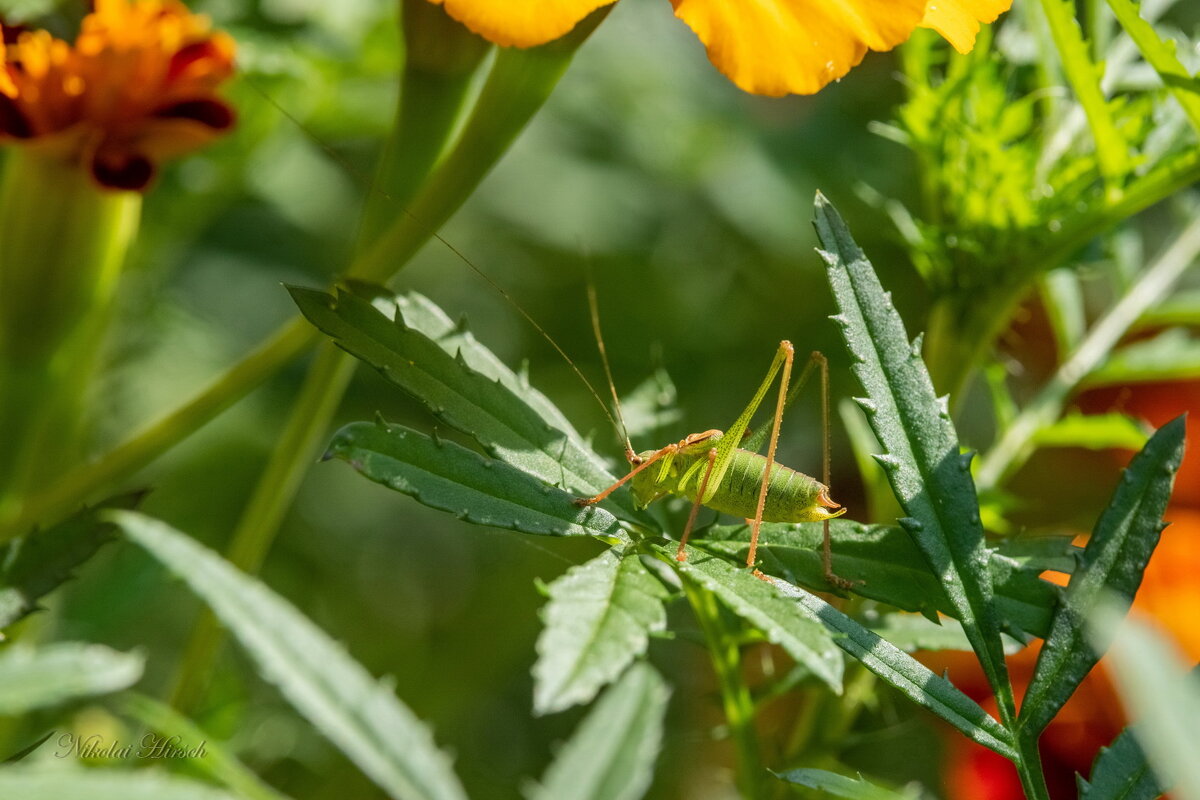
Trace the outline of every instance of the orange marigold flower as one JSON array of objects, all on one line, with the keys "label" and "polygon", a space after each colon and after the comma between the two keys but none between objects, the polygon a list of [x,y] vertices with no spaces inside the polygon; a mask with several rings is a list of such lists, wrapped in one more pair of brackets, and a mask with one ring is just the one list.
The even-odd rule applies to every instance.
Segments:
[{"label": "orange marigold flower", "polygon": [[207,18],[192,14],[179,0],[96,0],[93,12],[85,16],[74,46],[41,30],[22,30],[4,37],[8,44],[0,53],[0,141],[18,140],[51,156],[70,160],[88,169],[102,186],[137,191],[148,185],[159,163],[205,144],[232,126],[235,117],[230,107],[214,95],[217,86],[232,74],[234,43],[229,35],[212,31]]},{"label": "orange marigold flower", "polygon": [[[961,52],[971,51],[981,22],[990,22],[1011,6],[1011,0],[842,0],[833,3],[818,0],[671,0],[676,13],[701,39],[713,64],[743,90],[762,95],[811,94],[844,75],[862,60],[867,50],[886,51],[906,40],[917,27],[933,28]],[[589,13],[615,0],[430,0],[444,5],[447,12],[472,30],[499,45],[526,47],[542,44],[566,34]]]}]

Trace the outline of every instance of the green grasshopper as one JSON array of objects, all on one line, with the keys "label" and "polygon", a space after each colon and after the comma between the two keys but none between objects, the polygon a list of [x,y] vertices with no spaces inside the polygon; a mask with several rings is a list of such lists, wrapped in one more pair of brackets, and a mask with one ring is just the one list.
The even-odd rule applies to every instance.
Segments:
[{"label": "green grasshopper", "polygon": [[[766,578],[755,566],[761,522],[824,522],[822,558],[825,578],[838,588],[849,589],[854,583],[833,574],[829,521],[847,511],[829,497],[828,362],[820,352],[814,351],[790,394],[788,390],[794,359],[794,345],[782,340],[765,377],[747,407],[726,431],[714,429],[688,435],[678,442],[653,450],[635,452],[625,436],[625,456],[632,469],[628,474],[595,496],[575,499],[576,506],[595,505],[627,482],[639,509],[667,495],[683,496],[693,502],[675,557],[686,562],[686,546],[701,506],[746,519],[752,530],[747,562],[757,576]],[[784,411],[816,367],[820,371],[822,387],[823,443],[823,481],[819,481],[774,461]],[[748,439],[746,448],[740,448],[752,418],[780,372],[780,386],[766,456],[759,454],[763,430]],[[600,330],[594,292],[589,292],[594,331],[611,388],[611,376]],[[620,419],[619,401],[615,408]]]}]

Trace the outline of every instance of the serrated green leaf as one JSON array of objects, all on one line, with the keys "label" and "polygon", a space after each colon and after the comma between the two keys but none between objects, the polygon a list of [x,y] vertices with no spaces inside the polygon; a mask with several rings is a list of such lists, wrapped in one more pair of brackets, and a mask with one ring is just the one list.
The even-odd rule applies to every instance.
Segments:
[{"label": "serrated green leaf", "polygon": [[1152,24],[1140,16],[1140,2],[1135,3],[1130,0],[1108,0],[1108,4],[1122,27],[1135,43],[1144,58],[1157,72],[1165,85],[1183,109],[1197,135],[1200,135],[1200,96],[1195,85],[1195,79],[1177,57],[1174,42],[1163,41]]},{"label": "serrated green leaf", "polygon": [[36,531],[8,542],[0,550],[0,630],[10,625],[36,610],[38,600],[72,577],[74,570],[91,558],[104,544],[114,539],[116,534],[114,526],[97,521],[97,513],[106,508],[133,508],[143,496],[139,493],[116,497],[93,508],[85,509],[44,530]]},{"label": "serrated green leaf", "polygon": [[1190,379],[1200,375],[1200,341],[1181,328],[1171,328],[1151,338],[1127,345],[1113,352],[1103,364],[1088,374],[1082,383],[1085,388],[1143,382]]},{"label": "serrated green leaf", "polygon": [[957,435],[946,407],[938,401],[918,348],[910,344],[904,325],[870,264],[853,239],[838,212],[818,193],[815,204],[817,233],[840,314],[836,317],[855,363],[852,369],[868,393],[863,409],[886,453],[878,459],[908,517],[900,523],[912,536],[942,584],[995,692],[1009,691],[997,614],[994,609],[978,503],[969,467],[969,456],[961,456]]},{"label": "serrated green leaf", "polygon": [[63,800],[67,798],[85,798],[89,800],[239,800],[236,796],[221,789],[156,770],[136,770],[57,768],[34,766],[10,766],[0,768],[0,797],[24,800]]},{"label": "serrated green leaf", "polygon": [[549,767],[541,785],[528,793],[529,800],[636,800],[649,788],[653,775],[653,766],[661,746],[663,720],[670,691],[660,676],[648,664],[640,663],[630,668],[618,682],[608,689]]},{"label": "serrated green leaf", "polygon": [[[526,376],[515,373],[493,353],[476,339],[463,320],[456,324],[439,306],[421,294],[412,291],[397,295],[382,287],[377,287],[383,294],[373,303],[392,318],[399,309],[406,324],[432,339],[449,355],[461,355],[468,367],[486,377],[499,382],[539,414],[552,427],[565,434],[585,450],[589,449],[582,438],[558,408],[539,391],[530,385]],[[363,284],[355,284],[355,292],[360,294]]]},{"label": "serrated green leaf", "polygon": [[[865,525],[848,519],[831,520],[830,529],[834,572],[857,583],[851,588],[854,593],[904,609],[931,615],[939,612],[953,617],[957,611],[919,549],[907,533],[895,526]],[[1038,577],[1038,572],[1021,569],[1012,559],[993,551],[987,559],[995,588],[995,602],[1004,629],[1021,639],[1026,634],[1045,636],[1060,589]],[[767,523],[761,527],[759,552],[763,571],[814,591],[834,591],[825,579],[821,555],[822,523]],[[704,539],[695,541],[696,547],[736,562],[744,562],[749,541],[749,526],[743,525],[710,527]]]},{"label": "serrated green leaf", "polygon": [[579,508],[572,503],[572,496],[541,481],[504,462],[488,458],[452,442],[434,439],[402,426],[363,422],[349,424],[335,434],[326,456],[343,460],[369,479],[410,496],[431,507],[450,512],[467,522],[544,535],[589,535],[618,540],[625,535],[618,520],[601,507]]},{"label": "serrated green leaf", "polygon": [[1152,626],[1135,617],[1125,619],[1124,603],[1118,599],[1114,608],[1102,602],[1088,622],[1093,644],[1098,649],[1112,641],[1106,663],[1122,703],[1129,717],[1138,721],[1133,730],[1154,773],[1176,800],[1200,800],[1200,759],[1196,759],[1196,742],[1200,740],[1200,667],[1189,670],[1176,646]]},{"label": "serrated green leaf", "polygon": [[912,800],[920,795],[910,792],[897,792],[874,785],[860,776],[856,779],[821,769],[805,768],[781,773],[777,773],[777,777],[789,783],[817,790],[829,796],[849,800]]},{"label": "serrated green leaf", "polygon": [[1078,779],[1080,800],[1154,800],[1162,795],[1162,791],[1146,760],[1144,752],[1134,737],[1132,728],[1125,728],[1109,747],[1102,747],[1093,764],[1089,780]]},{"label": "serrated green leaf", "polygon": [[215,741],[193,722],[168,705],[150,697],[132,692],[126,692],[118,698],[117,704],[124,713],[136,719],[156,733],[169,740],[174,737],[183,750],[203,742],[204,756],[189,762],[194,769],[225,785],[245,800],[287,800],[286,796],[266,784],[223,745]]},{"label": "serrated green leaf", "polygon": [[1092,449],[1104,449],[1115,448],[1135,450],[1141,448],[1149,437],[1140,423],[1129,415],[1118,413],[1087,415],[1074,412],[1039,430],[1033,437],[1034,444],[1044,447],[1078,447]]},{"label": "serrated green leaf", "polygon": [[[544,481],[579,496],[592,496],[616,481],[586,444],[553,427],[526,399],[514,392],[494,370],[490,376],[469,366],[465,355],[452,355],[423,332],[407,324],[402,314],[392,321],[366,300],[343,290],[335,297],[324,292],[291,287],[291,294],[304,316],[345,350],[378,370],[382,375],[426,405],[432,413],[447,424],[475,439],[488,453]],[[638,517],[627,491],[620,491],[611,496],[612,502],[630,516]],[[476,364],[483,363],[478,351],[482,346],[475,342]]]},{"label": "serrated green leaf", "polygon": [[542,613],[544,628],[536,643],[538,656],[533,668],[535,713],[546,714],[589,702],[603,686],[616,678],[637,657],[645,653],[651,632],[662,630],[666,622],[664,603],[668,593],[661,583],[642,563],[636,554],[623,556],[611,548],[584,564],[573,567],[549,585],[549,599]]},{"label": "serrated green leaf", "polygon": [[840,693],[842,688],[843,659],[826,628],[798,609],[795,603],[778,593],[773,583],[759,579],[749,569],[736,567],[729,562],[692,547],[687,548],[688,561],[676,562],[674,548],[655,546],[655,551],[663,561],[674,566],[683,577],[713,593],[729,609],[763,633],[771,643],[780,645],[791,657],[836,692]]},{"label": "serrated green leaf", "polygon": [[793,601],[799,609],[826,627],[836,644],[880,678],[919,705],[931,711],[961,731],[969,738],[1011,760],[1017,757],[1010,733],[982,708],[947,680],[820,598],[789,583],[776,579],[772,583],[780,595]]},{"label": "serrated green leaf", "polygon": [[1019,720],[1023,731],[1035,738],[1052,720],[1099,658],[1098,652],[1087,645],[1084,625],[1103,595],[1119,599],[1127,610],[1142,580],[1143,572],[1157,544],[1164,525],[1162,519],[1182,457],[1186,422],[1181,416],[1159,429],[1131,462],[1109,504],[1098,521],[1055,614],[1024,699]]},{"label": "serrated green leaf", "polygon": [[0,655],[0,715],[11,716],[70,700],[118,691],[136,683],[141,677],[145,659],[140,653],[122,653],[101,645],[65,642],[44,645],[36,648],[20,645],[9,648]]},{"label": "serrated green leaf", "polygon": [[387,685],[377,681],[328,636],[290,604],[259,581],[241,573],[217,555],[166,524],[134,512],[110,511],[106,516],[197,593],[241,643],[265,680],[275,685],[288,701],[370,778],[395,800],[465,800],[465,795],[450,766],[450,759],[436,747],[428,729],[398,700]]}]

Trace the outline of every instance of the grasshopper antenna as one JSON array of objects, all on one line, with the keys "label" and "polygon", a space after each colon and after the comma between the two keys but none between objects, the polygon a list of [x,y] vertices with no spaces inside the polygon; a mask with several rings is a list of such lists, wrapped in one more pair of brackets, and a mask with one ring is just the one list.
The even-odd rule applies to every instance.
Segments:
[{"label": "grasshopper antenna", "polygon": [[[418,218],[405,205],[396,202],[399,211],[428,230],[431,237],[438,241],[489,285],[531,325],[550,345],[582,382],[599,406],[610,423],[621,431],[625,439],[627,454],[633,453],[622,418],[618,424],[600,394],[575,363],[550,335],[515,299],[463,253],[435,230]],[[396,200],[359,171],[342,155],[313,132],[254,81],[244,77],[246,83],[279,113],[297,127],[300,131],[344,170],[361,184],[365,184],[370,192],[376,193],[388,200]],[[611,388],[612,380],[605,355],[604,364]],[[617,414],[620,418],[620,407],[618,402]],[[603,344],[601,340],[601,352],[604,356]],[[617,396],[613,388],[614,401]],[[593,322],[598,326],[595,315]]]},{"label": "grasshopper antenna", "polygon": [[592,327],[608,384],[612,397],[617,419],[617,426],[624,443],[626,458],[631,464],[636,460],[636,454],[632,447],[625,422],[607,354],[601,326],[596,289],[589,268],[587,283],[587,294]]}]

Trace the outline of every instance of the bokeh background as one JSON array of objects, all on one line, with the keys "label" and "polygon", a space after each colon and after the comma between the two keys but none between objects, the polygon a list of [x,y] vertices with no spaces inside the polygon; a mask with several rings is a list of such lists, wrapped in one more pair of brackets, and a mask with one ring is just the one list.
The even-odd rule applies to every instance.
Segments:
[{"label": "bokeh background", "polygon": [[[604,393],[586,305],[588,275],[595,284],[618,389],[625,394],[662,367],[674,382],[682,418],[634,444],[643,450],[732,420],[748,400],[781,338],[830,355],[834,401],[854,394],[810,224],[812,194],[820,188],[840,207],[915,332],[924,324],[928,298],[898,235],[883,214],[863,199],[875,193],[909,202],[918,185],[915,161],[904,147],[870,132],[870,122],[890,119],[904,95],[893,54],[870,54],[862,66],[815,97],[767,99],[742,94],[712,70],[699,43],[663,0],[623,0],[579,54],[547,106],[442,235],[530,312]],[[283,283],[322,287],[346,265],[373,161],[391,121],[397,53],[392,3],[381,0],[200,0],[188,3],[237,37],[242,74],[229,92],[241,118],[235,135],[167,170],[147,200],[144,230],[123,290],[119,334],[109,348],[110,377],[93,398],[101,444],[183,400],[294,312]],[[517,798],[522,780],[539,775],[582,711],[535,719],[530,710],[539,585],[600,550],[595,543],[542,539],[466,525],[365,481],[333,462],[313,465],[263,571],[265,581],[338,638],[372,673],[393,675],[397,693],[456,755],[456,769],[473,798]],[[219,549],[236,522],[304,375],[299,362],[145,471],[134,484],[153,488],[144,510]],[[28,625],[47,637],[90,640],[149,652],[147,692],[166,691],[200,605],[136,548],[114,543]],[[313,800],[377,797],[380,792],[258,678],[234,647],[225,647],[211,692],[195,717],[281,790]],[[398,277],[395,286],[424,292],[452,315],[466,315],[477,336],[511,365],[529,361],[531,380],[616,460],[618,439],[578,378],[519,314],[442,243],[434,240]],[[725,747],[710,736],[721,720],[706,653],[693,643],[655,640],[651,654],[676,688],[652,797],[732,797]],[[841,756],[875,776],[949,792],[941,778],[971,758],[933,721],[883,687]],[[1030,513],[1063,529],[1088,526],[1114,485],[1127,453],[1054,452],[1037,457],[1017,480]],[[365,367],[359,370],[337,419],[342,423],[376,414],[428,431],[433,420]],[[807,472],[819,471],[820,414],[814,390],[786,418],[779,460]],[[1014,364],[1029,364],[1031,382],[1052,356],[1032,307],[1004,344]],[[834,418],[834,496],[860,519],[863,493],[842,425]],[[1169,385],[1141,398],[1171,411],[1197,401]],[[986,425],[967,407],[966,438],[987,436]],[[1082,477],[1064,500],[1057,476],[1066,467]],[[1137,405],[1129,392],[1092,400],[1101,407]],[[8,3],[8,14],[41,13],[47,3]],[[1200,11],[1183,2],[1178,24],[1195,27]]]}]

